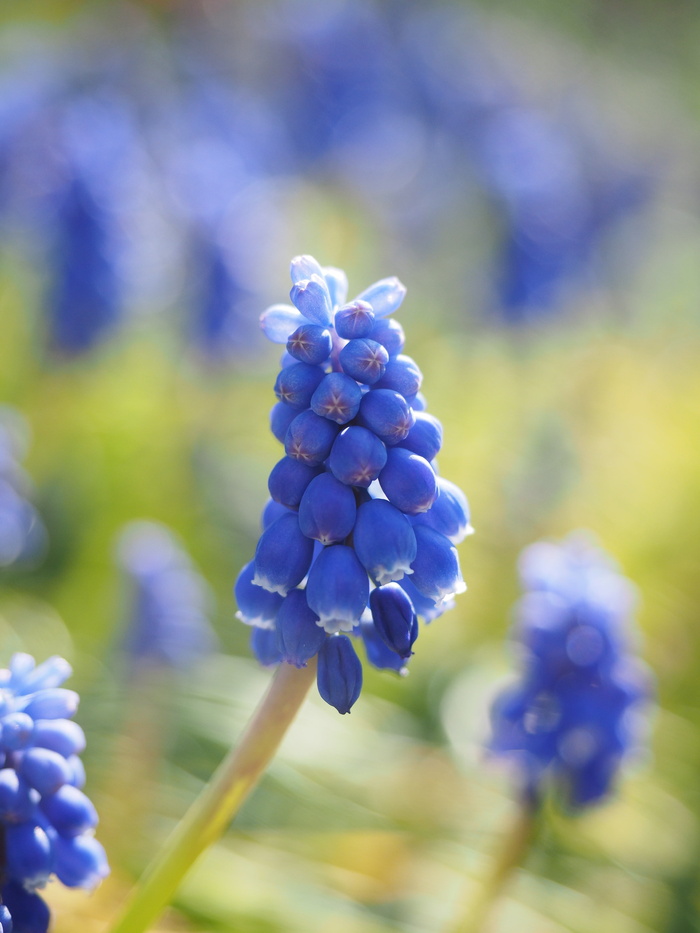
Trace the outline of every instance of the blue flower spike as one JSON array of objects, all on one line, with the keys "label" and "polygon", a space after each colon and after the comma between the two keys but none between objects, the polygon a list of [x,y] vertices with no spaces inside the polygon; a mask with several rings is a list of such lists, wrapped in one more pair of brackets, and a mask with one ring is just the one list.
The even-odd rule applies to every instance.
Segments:
[{"label": "blue flower spike", "polygon": [[640,750],[644,736],[644,713],[652,694],[652,675],[634,652],[635,634],[632,616],[635,600],[634,587],[624,578],[608,555],[588,538],[575,533],[558,544],[540,541],[525,549],[518,564],[525,593],[515,607],[513,638],[522,651],[523,666],[520,678],[502,691],[493,704],[490,751],[511,761],[526,805],[536,808],[550,788],[556,792],[567,808],[575,812],[602,800],[611,792],[623,762]]},{"label": "blue flower spike", "polygon": [[70,665],[62,658],[54,657],[39,665],[28,654],[15,654],[8,669],[0,669],[0,695],[2,699],[0,718],[0,756],[4,765],[0,770],[0,828],[4,837],[0,918],[0,928],[5,931],[46,933],[50,920],[49,910],[37,891],[54,875],[67,886],[92,889],[110,872],[104,850],[93,834],[98,821],[97,813],[89,798],[79,789],[84,773],[77,756],[85,747],[83,730],[69,719],[77,709],[77,694],[60,686],[71,673]]},{"label": "blue flower spike", "polygon": [[291,305],[275,304],[261,315],[261,329],[273,343],[287,345],[274,390],[278,400],[270,415],[271,430],[286,451],[269,476],[271,501],[263,508],[263,529],[254,560],[241,570],[235,590],[240,619],[253,627],[252,650],[266,667],[281,663],[304,667],[318,655],[317,683],[321,697],[343,714],[349,711],[361,692],[362,666],[353,643],[361,642],[369,665],[404,675],[419,631],[418,616],[429,622],[454,606],[453,596],[465,590],[455,547],[471,530],[467,499],[458,487],[438,475],[435,461],[443,442],[442,424],[425,410],[421,372],[415,360],[404,354],[404,329],[391,315],[401,306],[407,290],[395,276],[381,279],[350,300],[344,271],[322,266],[310,255],[300,255],[291,261]]}]

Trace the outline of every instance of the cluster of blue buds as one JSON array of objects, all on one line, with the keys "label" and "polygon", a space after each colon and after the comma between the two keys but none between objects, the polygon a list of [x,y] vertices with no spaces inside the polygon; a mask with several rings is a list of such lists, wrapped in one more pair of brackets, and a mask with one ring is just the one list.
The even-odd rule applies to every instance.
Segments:
[{"label": "cluster of blue buds", "polygon": [[267,482],[271,497],[263,513],[263,531],[253,560],[243,568],[234,587],[241,620],[255,627],[252,648],[263,663],[285,662],[301,667],[318,654],[318,686],[321,697],[343,714],[350,710],[362,687],[362,666],[351,639],[363,641],[367,658],[375,667],[403,672],[418,634],[418,615],[429,621],[452,606],[452,597],[465,589],[455,547],[471,530],[467,500],[459,488],[436,474],[435,462],[443,437],[441,422],[425,411],[421,372],[413,359],[403,354],[404,334],[399,322],[388,317],[402,304],[406,288],[394,277],[378,281],[347,303],[347,279],[340,269],[320,266],[312,256],[298,256],[291,264],[293,306],[274,305],[261,316],[261,327],[270,341],[287,346],[274,390],[278,400],[271,412],[271,430],[285,447],[285,455],[274,467]]},{"label": "cluster of blue buds", "polygon": [[209,614],[212,602],[210,590],[175,536],[166,526],[150,521],[135,521],[127,525],[120,536],[118,547],[119,561],[128,577],[131,594],[124,648],[133,668],[166,667],[185,671],[214,648],[215,638],[209,622]]},{"label": "cluster of blue buds", "polygon": [[71,718],[78,707],[78,694],[59,686],[71,673],[70,665],[61,657],[54,657],[39,665],[28,654],[14,654],[9,669],[0,670],[0,857],[1,898],[0,929],[3,933],[45,933],[49,924],[49,908],[36,892],[53,874],[68,887],[93,888],[109,873],[105,851],[92,834],[98,820],[94,806],[81,790],[85,781],[85,773],[79,755],[86,745],[83,731]]},{"label": "cluster of blue buds", "polygon": [[491,750],[514,761],[525,801],[535,807],[549,785],[561,794],[567,806],[576,809],[598,802],[611,789],[622,761],[640,747],[645,724],[644,707],[651,695],[651,677],[642,661],[635,655],[631,614],[636,598],[634,586],[623,576],[609,556],[580,533],[558,544],[541,541],[524,549],[518,565],[525,593],[516,606],[513,636],[522,654],[522,677],[502,692],[493,705]]},{"label": "cluster of blue buds", "polygon": [[46,544],[46,531],[36,509],[29,499],[30,481],[20,463],[26,445],[24,440],[28,434],[28,427],[19,413],[8,407],[0,407],[0,569],[12,566],[19,566],[34,561],[43,554]]}]

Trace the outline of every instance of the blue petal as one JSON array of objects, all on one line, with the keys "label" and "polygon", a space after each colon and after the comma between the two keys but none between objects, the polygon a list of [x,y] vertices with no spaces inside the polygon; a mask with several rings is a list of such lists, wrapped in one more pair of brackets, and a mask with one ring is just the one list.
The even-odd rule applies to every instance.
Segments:
[{"label": "blue petal", "polygon": [[336,307],[345,303],[347,297],[348,287],[348,281],[345,272],[341,269],[329,266],[322,268],[322,272],[327,284],[333,306]]},{"label": "blue petal", "polygon": [[369,583],[366,571],[360,563],[353,549],[344,545],[332,545],[321,552],[311,568],[306,588],[309,605],[319,617],[319,623],[330,634],[340,631],[351,631],[358,622],[366,606],[369,594]]},{"label": "blue petal", "polygon": [[315,275],[323,278],[324,273],[321,267],[315,258],[307,254],[294,257],[291,261],[290,266],[290,274],[292,282],[295,285],[304,279],[308,279]]},{"label": "blue petal", "polygon": [[318,275],[314,275],[309,278],[301,280],[292,286],[290,297],[294,305],[309,322],[327,327],[332,324],[333,320],[332,304],[330,294],[325,279]]},{"label": "blue petal", "polygon": [[319,653],[317,680],[318,689],[321,696],[328,704],[334,707],[342,714],[348,713],[360,695],[362,684],[362,666],[349,638],[343,635],[337,635],[326,639]]},{"label": "blue petal", "polygon": [[402,303],[406,293],[406,288],[397,277],[388,277],[375,282],[361,293],[358,298],[368,302],[372,307],[376,318],[382,318],[388,316],[398,309]]},{"label": "blue petal", "polygon": [[268,308],[260,317],[260,325],[265,335],[271,342],[286,345],[290,336],[298,327],[307,322],[301,313],[295,308],[288,305],[278,304]]}]

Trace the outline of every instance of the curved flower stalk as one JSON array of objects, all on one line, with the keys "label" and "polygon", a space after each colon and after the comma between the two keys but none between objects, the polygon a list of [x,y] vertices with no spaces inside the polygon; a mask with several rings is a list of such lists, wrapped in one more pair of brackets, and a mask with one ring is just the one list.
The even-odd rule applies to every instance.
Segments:
[{"label": "curved flower stalk", "polygon": [[468,905],[463,921],[452,928],[463,933],[481,930],[491,906],[529,846],[544,799],[551,791],[572,815],[600,802],[612,791],[624,761],[640,750],[646,733],[646,710],[652,694],[652,676],[636,653],[636,634],[632,616],[637,592],[606,553],[580,532],[557,543],[542,541],[529,546],[520,555],[519,568],[524,594],[516,605],[512,636],[520,658],[520,677],[498,695],[491,710],[492,730],[489,751],[511,763],[520,798],[516,821],[476,902]]},{"label": "curved flower stalk", "polygon": [[465,590],[455,546],[471,531],[467,500],[457,486],[437,475],[435,459],[442,445],[441,423],[426,411],[420,368],[412,358],[404,354],[404,329],[391,315],[401,306],[406,290],[398,278],[383,278],[347,302],[347,280],[342,270],[321,267],[312,256],[298,256],[291,262],[292,305],[274,305],[261,316],[261,327],[270,340],[287,348],[274,389],[278,400],[271,412],[272,433],[284,444],[285,455],[272,470],[268,484],[271,497],[263,516],[263,531],[253,560],[243,568],[235,585],[239,619],[257,628],[252,647],[263,664],[282,662],[302,667],[318,655],[318,689],[324,700],[346,714],[360,695],[363,669],[354,646],[362,641],[370,664],[403,672],[419,632],[418,615],[429,621],[451,606],[454,595]]},{"label": "curved flower stalk", "polygon": [[37,891],[54,876],[68,887],[94,888],[109,872],[105,851],[93,835],[98,819],[94,806],[81,790],[85,781],[85,773],[79,755],[86,745],[81,727],[71,720],[78,706],[78,694],[59,687],[71,673],[70,665],[61,657],[54,657],[39,665],[28,654],[14,654],[8,669],[0,670],[0,829],[2,836],[0,930],[4,933],[45,933],[50,921],[49,909]]}]

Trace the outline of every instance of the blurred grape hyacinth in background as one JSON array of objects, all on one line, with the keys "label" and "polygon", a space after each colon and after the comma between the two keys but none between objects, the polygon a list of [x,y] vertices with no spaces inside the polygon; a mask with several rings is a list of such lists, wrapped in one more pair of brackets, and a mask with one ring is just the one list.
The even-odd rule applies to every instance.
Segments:
[{"label": "blurred grape hyacinth in background", "polygon": [[19,462],[25,455],[29,437],[29,427],[21,414],[8,406],[0,406],[0,570],[11,567],[20,568],[33,565],[43,556],[47,545],[47,535],[45,527],[36,509],[30,500],[31,484],[29,478]]},{"label": "blurred grape hyacinth in background", "polygon": [[124,650],[133,669],[172,668],[176,670],[186,670],[215,648],[216,640],[209,621],[212,599],[208,585],[194,567],[190,558],[174,535],[166,526],[151,521],[134,521],[124,528],[118,541],[118,556],[120,564],[127,576],[127,589],[129,597],[128,622],[124,640]]},{"label": "blurred grape hyacinth in background", "polygon": [[94,806],[81,790],[85,782],[85,772],[79,756],[85,746],[84,732],[72,719],[79,702],[78,694],[60,686],[71,673],[70,665],[61,657],[53,657],[38,666],[29,654],[13,655],[8,669],[0,670],[0,820],[3,838],[2,853],[2,907],[0,913],[2,928],[18,933],[45,933],[49,924],[49,909],[37,892],[55,875],[67,887],[94,888],[109,872],[105,851],[93,835],[98,819]]},{"label": "blurred grape hyacinth in background", "polygon": [[272,470],[268,483],[271,499],[263,513],[263,531],[253,560],[243,568],[234,587],[241,620],[254,627],[252,647],[262,664],[286,663],[301,667],[318,654],[318,686],[321,697],[343,714],[349,711],[362,689],[362,667],[354,645],[364,641],[367,658],[372,665],[404,672],[418,634],[418,615],[429,621],[451,606],[453,595],[465,591],[455,545],[472,531],[466,497],[455,485],[437,475],[435,460],[443,441],[441,423],[425,411],[421,372],[413,359],[403,354],[404,332],[391,315],[401,306],[406,289],[396,277],[379,280],[348,303],[346,275],[339,269],[323,267],[311,256],[298,256],[291,262],[292,305],[274,305],[261,316],[261,326],[268,339],[287,348],[274,389],[278,399],[271,413],[271,430],[285,446],[285,455]]},{"label": "blurred grape hyacinth in background", "polygon": [[646,715],[653,688],[651,674],[637,655],[637,633],[632,617],[637,590],[620,572],[612,558],[580,532],[558,543],[538,542],[523,550],[518,564],[524,594],[517,604],[512,636],[521,662],[520,678],[500,694],[493,705],[491,751],[512,761],[524,803],[535,807],[550,788],[556,791],[567,807],[576,810],[598,802],[612,790],[622,762],[640,750],[646,736]]}]

